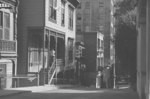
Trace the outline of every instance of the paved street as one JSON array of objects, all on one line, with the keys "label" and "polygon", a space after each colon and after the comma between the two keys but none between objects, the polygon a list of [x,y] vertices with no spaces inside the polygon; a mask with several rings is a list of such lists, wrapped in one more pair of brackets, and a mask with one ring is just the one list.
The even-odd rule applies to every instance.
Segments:
[{"label": "paved street", "polygon": [[69,89],[65,88],[63,89],[59,89],[43,91],[40,92],[26,93],[16,95],[0,97],[0,99],[138,99],[137,94],[133,92],[130,90],[124,89],[126,90],[113,90],[99,89],[99,90],[92,88],[75,88]]}]

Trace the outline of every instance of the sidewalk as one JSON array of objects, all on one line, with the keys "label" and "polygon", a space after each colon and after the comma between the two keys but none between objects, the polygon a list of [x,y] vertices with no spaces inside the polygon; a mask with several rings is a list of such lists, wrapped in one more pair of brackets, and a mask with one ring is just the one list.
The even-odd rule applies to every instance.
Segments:
[{"label": "sidewalk", "polygon": [[75,87],[72,85],[46,85],[44,86],[34,86],[26,87],[12,88],[8,88],[7,90],[7,88],[3,90],[0,90],[0,97],[7,96],[9,96],[19,94],[25,93],[38,92],[44,91],[55,90],[61,88],[66,88]]},{"label": "sidewalk", "polygon": [[20,94],[25,93],[31,93],[31,91],[27,91],[19,90],[15,90],[11,89],[13,90],[0,90],[0,97],[8,96]]},{"label": "sidewalk", "polygon": [[99,94],[103,96],[108,95],[106,96],[111,95],[117,95],[117,97],[122,97],[126,96],[127,97],[131,97],[129,98],[125,98],[128,99],[138,99],[138,97],[137,93],[133,91],[133,90],[129,88],[113,89],[97,89],[94,87],[87,87],[72,85],[47,85],[43,86],[35,86],[27,87],[11,88],[3,90],[0,90],[0,98],[3,97],[7,96],[11,96],[24,93],[32,93],[45,92],[51,90],[58,92],[57,88],[58,89],[61,89],[58,91],[62,91],[63,89],[63,92],[71,89],[71,92],[73,88],[75,92],[76,91],[82,91],[87,92],[92,91],[103,92],[105,93]]}]

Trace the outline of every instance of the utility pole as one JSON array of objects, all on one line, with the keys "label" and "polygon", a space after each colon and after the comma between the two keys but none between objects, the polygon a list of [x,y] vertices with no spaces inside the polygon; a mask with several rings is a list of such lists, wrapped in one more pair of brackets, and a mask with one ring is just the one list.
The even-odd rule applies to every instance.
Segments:
[{"label": "utility pole", "polygon": [[116,59],[115,55],[116,57],[115,53],[116,55],[115,50],[115,41],[114,44],[114,59],[113,72],[114,77],[114,81],[113,85],[114,83],[113,87],[115,90],[116,86]]}]

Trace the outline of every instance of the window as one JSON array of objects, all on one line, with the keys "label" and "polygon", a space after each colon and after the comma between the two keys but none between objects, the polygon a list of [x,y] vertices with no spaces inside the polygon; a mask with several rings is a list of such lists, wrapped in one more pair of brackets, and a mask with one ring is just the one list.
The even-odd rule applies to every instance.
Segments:
[{"label": "window", "polygon": [[81,9],[81,1],[80,4],[76,7],[79,9]]},{"label": "window", "polygon": [[74,16],[73,12],[74,14],[74,10],[70,5],[69,7],[69,28],[72,29],[73,29],[73,14]]},{"label": "window", "polygon": [[77,33],[81,32],[81,28],[77,28]]},{"label": "window", "polygon": [[3,25],[3,14],[4,13],[0,12],[0,27],[4,26]]},{"label": "window", "polygon": [[77,32],[81,32],[81,25],[76,25],[76,28]]},{"label": "window", "polygon": [[7,40],[9,40],[10,36],[10,15],[8,13],[4,13],[4,38]]},{"label": "window", "polygon": [[79,12],[77,15],[77,19],[79,22],[82,18],[81,19],[81,14]]},{"label": "window", "polygon": [[104,49],[104,41],[101,41],[101,48]]},{"label": "window", "polygon": [[49,0],[49,20],[51,20],[56,21],[57,13],[57,8],[56,10],[57,4],[57,0]]},{"label": "window", "polygon": [[85,6],[86,9],[90,9],[90,2],[88,1],[86,1]]},{"label": "window", "polygon": [[99,7],[104,7],[104,3],[103,2],[99,2]]},{"label": "window", "polygon": [[4,38],[3,37],[3,14],[4,13],[0,12],[0,39]]},{"label": "window", "polygon": [[73,62],[73,39],[72,38],[68,38],[68,62],[71,63]]},{"label": "window", "polygon": [[40,49],[33,48],[29,48],[28,53],[28,58],[29,56],[28,60],[29,58],[29,63],[28,72],[38,72],[39,68],[40,65],[41,67],[42,63],[42,52],[41,54],[42,50],[41,52]]},{"label": "window", "polygon": [[65,24],[65,2],[62,0],[61,3],[61,25],[64,26]]},{"label": "window", "polygon": [[10,38],[10,14],[8,13],[3,12],[5,13],[1,12],[0,12],[0,39],[9,40]]}]

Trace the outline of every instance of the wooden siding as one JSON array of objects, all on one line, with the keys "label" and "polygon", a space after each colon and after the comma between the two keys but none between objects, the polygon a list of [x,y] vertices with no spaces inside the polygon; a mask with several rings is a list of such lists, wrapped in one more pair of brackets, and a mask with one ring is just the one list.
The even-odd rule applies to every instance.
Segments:
[{"label": "wooden siding", "polygon": [[22,21],[21,19],[22,25],[29,26],[27,27],[32,26],[43,26],[44,22],[43,17],[44,19],[44,10],[43,8],[44,4],[43,5],[44,0],[20,0],[19,8],[20,12],[19,12],[20,14],[18,15],[21,15]]},{"label": "wooden siding", "polygon": [[56,17],[57,21],[56,23],[49,21],[49,0],[45,0],[45,25],[46,27],[50,27],[56,30],[61,31],[65,33],[66,33],[67,38],[68,37],[70,37],[74,38],[75,36],[75,27],[76,29],[75,22],[76,22],[75,17],[76,12],[74,10],[74,26],[73,30],[68,29],[68,17],[69,19],[68,12],[68,5],[71,3],[67,2],[66,1],[65,8],[65,26],[61,26],[61,2],[60,1],[62,0],[58,0],[57,5],[57,19]]}]

